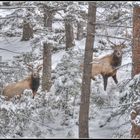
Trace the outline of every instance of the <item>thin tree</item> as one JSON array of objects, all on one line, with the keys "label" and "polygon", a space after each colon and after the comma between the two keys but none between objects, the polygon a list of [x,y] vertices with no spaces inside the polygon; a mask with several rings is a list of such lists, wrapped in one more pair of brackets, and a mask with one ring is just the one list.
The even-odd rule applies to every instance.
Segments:
[{"label": "thin tree", "polygon": [[79,137],[82,138],[89,138],[89,128],[88,123],[89,111],[90,93],[91,80],[90,75],[91,77],[91,71],[92,65],[90,63],[92,60],[93,54],[93,50],[94,38],[96,38],[92,35],[95,34],[95,30],[96,14],[96,2],[89,2],[88,16],[87,31],[86,45],[85,50],[84,59],[84,63],[83,76],[82,83],[81,100],[80,106],[79,119]]},{"label": "thin tree", "polygon": [[83,22],[77,22],[77,40],[79,40],[83,39],[84,35],[83,37]]},{"label": "thin tree", "polygon": [[[80,15],[82,19],[83,20],[77,21],[77,40],[80,40],[84,38],[84,31],[85,21],[87,20],[87,16],[86,12],[81,10],[80,13]],[[79,4],[81,3],[79,2],[78,2]]]},{"label": "thin tree", "polygon": [[133,64],[132,69],[132,76],[133,78],[136,74],[140,73],[140,7],[138,6],[134,6],[133,13],[133,40],[132,55],[132,60]]},{"label": "thin tree", "polygon": [[[52,53],[51,55],[52,44],[48,42],[47,42],[43,44],[43,69],[42,84],[42,90],[45,91],[45,90],[49,91],[51,87],[52,84],[51,79],[51,75],[52,59]],[[49,8],[45,6],[44,7],[44,13],[45,11],[44,16],[44,27],[47,27],[49,32],[51,32],[52,31],[52,15],[48,13],[50,10],[45,8]],[[46,17],[46,15],[48,16],[50,15],[51,17]]]},{"label": "thin tree", "polygon": [[49,91],[51,87],[52,84],[51,79],[51,70],[52,62],[51,57],[52,59],[51,54],[52,44],[51,43],[47,43],[47,42],[43,44],[43,70],[42,85],[42,90],[45,91],[45,90]]},{"label": "thin tree", "polygon": [[71,20],[71,16],[70,18],[68,14],[67,17],[65,19],[65,32],[66,36],[65,34],[66,38],[66,50],[68,50],[68,49],[73,47],[75,45],[74,38],[73,25],[72,21]]},{"label": "thin tree", "polygon": [[56,11],[54,10],[52,10],[52,8],[46,5],[44,5],[44,27],[48,27],[51,31],[52,30],[52,26],[54,15]]},{"label": "thin tree", "polygon": [[31,39],[32,37],[33,39],[33,28],[31,24],[31,22],[30,24],[27,20],[23,20],[23,32],[21,41],[27,41]]}]

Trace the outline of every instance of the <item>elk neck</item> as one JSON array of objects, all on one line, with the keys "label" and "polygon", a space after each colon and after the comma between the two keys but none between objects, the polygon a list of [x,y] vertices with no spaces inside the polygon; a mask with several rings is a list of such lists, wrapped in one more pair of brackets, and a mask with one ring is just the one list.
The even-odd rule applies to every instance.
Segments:
[{"label": "elk neck", "polygon": [[31,88],[33,91],[37,91],[40,84],[40,78],[39,77],[35,78],[31,75]]},{"label": "elk neck", "polygon": [[116,68],[117,67],[121,65],[122,60],[122,56],[120,57],[115,56],[117,55],[112,55],[112,64],[111,62],[112,67]]}]

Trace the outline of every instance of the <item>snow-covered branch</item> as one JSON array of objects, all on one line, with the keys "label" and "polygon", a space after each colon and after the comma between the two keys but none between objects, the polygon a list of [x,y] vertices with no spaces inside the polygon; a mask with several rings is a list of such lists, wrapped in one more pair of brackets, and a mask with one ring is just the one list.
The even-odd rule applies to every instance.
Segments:
[{"label": "snow-covered branch", "polygon": [[4,19],[17,18],[24,18],[21,16],[16,15],[18,16],[12,16],[0,17],[0,19]]},{"label": "snow-covered branch", "polygon": [[36,6],[7,6],[9,7],[0,6],[0,9],[13,9],[26,8],[36,8]]},{"label": "snow-covered branch", "polygon": [[0,50],[8,51],[9,52],[19,54],[23,54],[18,52],[17,52],[9,50],[9,49],[0,48]]},{"label": "snow-covered branch", "polygon": [[112,108],[117,108],[126,106],[135,104],[139,104],[140,102],[140,101],[136,101],[138,102],[131,102],[119,105],[115,106],[106,106],[102,107],[105,109]]},{"label": "snow-covered branch", "polygon": [[134,28],[131,26],[118,25],[109,24],[101,23],[97,22],[96,24],[95,22],[95,25],[99,25],[111,27],[117,27],[115,28],[119,27],[122,28],[120,27],[130,28]]},{"label": "snow-covered branch", "polygon": [[131,39],[122,37],[113,36],[109,35],[97,34],[92,34],[90,35],[97,36],[108,37],[113,38],[125,40],[132,41]]}]

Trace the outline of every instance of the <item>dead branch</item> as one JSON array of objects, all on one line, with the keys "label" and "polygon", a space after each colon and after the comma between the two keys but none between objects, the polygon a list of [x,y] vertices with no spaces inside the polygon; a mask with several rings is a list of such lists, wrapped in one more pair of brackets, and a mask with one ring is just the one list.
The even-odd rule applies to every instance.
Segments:
[{"label": "dead branch", "polygon": [[90,35],[97,36],[108,37],[113,38],[125,40],[132,41],[131,39],[122,37],[112,36],[108,35],[96,34],[92,34]]},{"label": "dead branch", "polygon": [[8,51],[9,52],[19,54],[23,54],[18,52],[17,52],[9,50],[9,49],[0,48],[0,50]]},{"label": "dead branch", "polygon": [[26,8],[37,8],[34,6],[7,6],[9,7],[4,6],[0,6],[0,9],[13,9]]}]

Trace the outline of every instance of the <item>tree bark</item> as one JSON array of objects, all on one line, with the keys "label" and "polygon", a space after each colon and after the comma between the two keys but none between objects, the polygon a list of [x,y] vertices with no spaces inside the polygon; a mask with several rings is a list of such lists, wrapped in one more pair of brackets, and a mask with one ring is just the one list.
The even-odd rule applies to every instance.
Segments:
[{"label": "tree bark", "polygon": [[77,25],[77,40],[79,40],[83,39],[83,22],[78,22]]},{"label": "tree bark", "polygon": [[[42,85],[42,90],[45,91],[45,90],[49,91],[52,85],[51,79],[51,75],[52,59],[51,61],[52,57],[51,51],[52,49],[52,44],[50,43],[46,43],[48,42],[44,43],[43,48],[43,70]],[[50,30],[47,30],[51,32],[52,30],[52,24],[54,13],[51,13],[49,8],[48,10],[49,7],[46,7],[44,4],[44,27],[46,27]]]},{"label": "tree bark", "polygon": [[52,84],[51,79],[51,65],[52,67],[51,52],[52,44],[48,43],[44,43],[43,46],[43,69],[42,84],[42,90],[45,91],[45,90],[49,91],[51,87]]},{"label": "tree bark", "polygon": [[23,32],[21,41],[27,41],[31,39],[29,38],[33,38],[33,29],[30,23],[25,20],[23,22]]},{"label": "tree bark", "polygon": [[132,55],[132,60],[133,64],[132,69],[132,77],[133,77],[140,72],[140,7],[136,6],[135,6],[133,10],[133,40]]},{"label": "tree bark", "polygon": [[48,27],[49,30],[52,31],[52,26],[54,14],[54,12],[49,10],[49,9],[46,8],[48,7],[44,7],[44,27]]},{"label": "tree bark", "polygon": [[132,125],[131,130],[131,138],[134,138],[132,139],[137,138],[137,139],[140,138],[140,125],[139,127],[140,122],[139,124],[134,123],[138,121],[135,120],[138,115],[140,115],[140,104],[136,104],[138,105],[133,106],[133,111],[131,111],[131,127]]},{"label": "tree bark", "polygon": [[94,38],[96,38],[92,35],[95,33],[95,27],[94,23],[96,22],[96,2],[90,2],[89,4],[88,15],[87,32],[86,45],[85,49],[84,62],[83,76],[82,83],[81,100],[79,116],[79,137],[82,138],[89,138],[89,128],[88,124],[89,110],[90,94],[91,78],[91,71],[92,65],[90,63],[92,60],[93,54],[93,50]]},{"label": "tree bark", "polygon": [[73,26],[71,22],[69,21],[70,22],[66,21],[65,24],[66,40],[66,50],[68,50],[68,49],[73,47],[75,43],[74,42],[74,37]]}]

